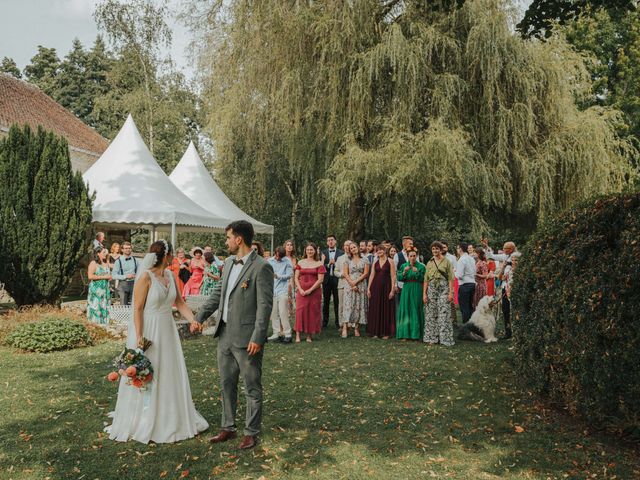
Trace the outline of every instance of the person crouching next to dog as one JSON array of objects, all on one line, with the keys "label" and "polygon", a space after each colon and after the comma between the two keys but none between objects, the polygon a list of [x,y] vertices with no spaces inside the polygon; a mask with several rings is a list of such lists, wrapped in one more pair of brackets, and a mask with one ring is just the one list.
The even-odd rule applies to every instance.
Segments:
[{"label": "person crouching next to dog", "polygon": [[424,342],[430,344],[439,343],[450,347],[455,344],[451,319],[451,304],[453,299],[454,281],[453,267],[450,262],[443,254],[444,247],[440,242],[436,241],[431,244],[432,257],[426,264],[423,288],[423,300],[426,306],[425,317]]},{"label": "person crouching next to dog", "polygon": [[505,340],[512,338],[511,318],[510,317],[511,307],[508,293],[509,279],[511,275],[513,259],[519,257],[520,253],[516,251],[516,247],[515,243],[509,241],[504,244],[503,248],[504,254],[487,253],[487,258],[501,262],[498,277],[501,281],[501,300],[505,329]]}]

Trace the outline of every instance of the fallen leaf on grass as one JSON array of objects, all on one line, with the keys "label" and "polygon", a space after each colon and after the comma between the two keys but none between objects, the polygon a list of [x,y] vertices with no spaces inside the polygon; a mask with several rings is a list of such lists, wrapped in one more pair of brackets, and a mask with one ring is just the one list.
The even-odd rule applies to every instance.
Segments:
[{"label": "fallen leaf on grass", "polygon": [[189,476],[189,471],[188,469],[183,471],[182,471],[179,478],[185,478]]},{"label": "fallen leaf on grass", "polygon": [[518,425],[516,425],[514,429],[516,433],[522,433],[526,430],[524,428]]}]

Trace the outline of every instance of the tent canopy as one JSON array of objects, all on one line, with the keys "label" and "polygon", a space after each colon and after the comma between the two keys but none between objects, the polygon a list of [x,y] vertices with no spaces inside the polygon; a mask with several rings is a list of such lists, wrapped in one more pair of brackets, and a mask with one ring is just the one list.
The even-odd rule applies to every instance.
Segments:
[{"label": "tent canopy", "polygon": [[231,218],[233,220],[246,220],[253,224],[256,233],[264,233],[273,235],[275,227],[258,221],[247,214],[238,207],[227,197],[214,180],[200,158],[192,141],[182,158],[169,177],[175,186],[197,204],[215,216]]},{"label": "tent canopy", "polygon": [[166,230],[171,229],[174,243],[176,229],[193,231],[210,230],[222,232],[230,220],[209,212],[191,200],[172,183],[148,150],[130,114],[121,130],[100,158],[83,176],[91,192],[95,192],[96,196],[93,206],[93,221],[100,224],[125,228],[132,228],[144,226]]}]

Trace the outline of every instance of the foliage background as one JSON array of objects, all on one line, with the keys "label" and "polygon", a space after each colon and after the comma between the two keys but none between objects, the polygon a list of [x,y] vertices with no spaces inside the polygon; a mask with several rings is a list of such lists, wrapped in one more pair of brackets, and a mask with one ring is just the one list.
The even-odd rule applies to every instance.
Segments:
[{"label": "foliage background", "polygon": [[545,395],[574,413],[582,414],[593,424],[610,427],[640,439],[640,410],[637,399],[640,394],[640,318],[640,294],[637,287],[640,283],[640,193],[601,198],[581,205],[546,222],[525,249],[518,265],[513,291],[515,357],[518,374],[534,391]]}]

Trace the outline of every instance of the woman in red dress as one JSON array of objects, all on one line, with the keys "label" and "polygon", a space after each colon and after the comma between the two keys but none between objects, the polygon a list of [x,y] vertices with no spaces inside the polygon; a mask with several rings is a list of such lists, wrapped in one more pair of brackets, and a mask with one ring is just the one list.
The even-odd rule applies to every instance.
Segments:
[{"label": "woman in red dress", "polygon": [[304,258],[299,261],[295,268],[296,302],[296,319],[295,323],[296,339],[296,343],[300,343],[300,333],[306,333],[306,342],[311,342],[313,334],[320,333],[322,324],[321,309],[322,295],[321,286],[326,270],[320,258],[318,248],[315,244],[310,242],[306,245]]},{"label": "woman in red dress", "polygon": [[472,305],[474,310],[482,298],[487,295],[487,286],[486,282],[489,276],[488,266],[486,261],[486,257],[483,249],[479,248],[475,250],[477,256],[476,267],[476,273],[475,278],[476,282],[476,286]]},{"label": "woman in red dress", "polygon": [[178,292],[182,293],[184,286],[184,282],[182,278],[188,278],[191,274],[189,265],[189,261],[185,255],[185,250],[182,248],[176,248],[176,256],[174,256],[171,264],[169,269],[173,272],[177,287]]},{"label": "woman in red dress", "polygon": [[206,265],[206,263],[203,257],[203,250],[199,247],[194,247],[191,252],[192,258],[190,262],[191,276],[184,286],[182,293],[183,297],[199,295],[201,286],[204,279],[204,272]]},{"label": "woman in red dress", "polygon": [[487,261],[489,275],[486,281],[487,285],[487,295],[493,297],[495,294],[495,278],[496,264],[494,260],[489,260]]},{"label": "woman in red dress", "polygon": [[377,248],[377,259],[371,269],[367,294],[369,302],[367,329],[367,333],[375,338],[380,337],[386,340],[391,336],[395,337],[396,313],[395,303],[396,271],[394,262],[387,257],[387,248],[381,243]]}]

